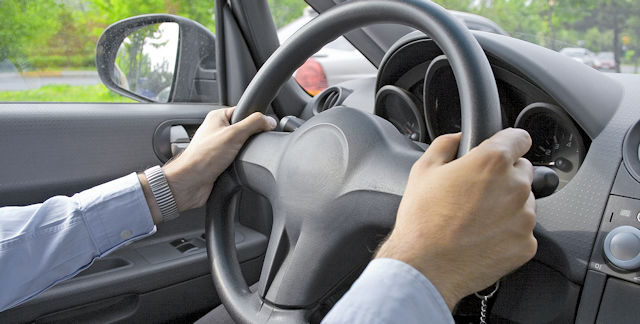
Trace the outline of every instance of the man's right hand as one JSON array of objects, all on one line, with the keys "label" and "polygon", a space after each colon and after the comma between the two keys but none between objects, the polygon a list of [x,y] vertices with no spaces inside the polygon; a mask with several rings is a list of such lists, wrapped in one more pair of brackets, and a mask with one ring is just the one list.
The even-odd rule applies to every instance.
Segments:
[{"label": "man's right hand", "polygon": [[412,167],[407,186],[397,214],[396,225],[388,239],[381,247],[376,256],[380,258],[393,258],[408,263],[423,273],[439,291],[451,310],[462,297],[485,288],[532,258],[537,251],[537,241],[533,235],[535,223],[535,200],[531,190],[532,177],[532,164],[521,157],[530,149],[531,141],[528,132],[518,129],[506,129],[498,133],[455,161],[461,134],[444,135],[436,139],[421,158]]}]

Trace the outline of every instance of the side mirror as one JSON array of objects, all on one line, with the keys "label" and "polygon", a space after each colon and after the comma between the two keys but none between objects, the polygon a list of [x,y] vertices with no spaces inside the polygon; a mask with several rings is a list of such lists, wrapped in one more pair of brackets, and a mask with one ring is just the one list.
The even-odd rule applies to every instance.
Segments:
[{"label": "side mirror", "polygon": [[215,48],[215,37],[212,32],[200,24],[187,18],[165,14],[151,14],[128,18],[117,22],[107,27],[98,40],[96,59],[97,70],[103,84],[108,88],[127,97],[143,102],[199,102],[216,103],[220,100],[216,69]]}]

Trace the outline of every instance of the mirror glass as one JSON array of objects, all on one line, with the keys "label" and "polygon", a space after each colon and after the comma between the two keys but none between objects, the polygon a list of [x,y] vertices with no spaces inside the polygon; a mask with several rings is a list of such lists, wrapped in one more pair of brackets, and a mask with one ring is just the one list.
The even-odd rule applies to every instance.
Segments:
[{"label": "mirror glass", "polygon": [[176,63],[179,38],[179,24],[172,22],[165,22],[142,27],[125,38],[117,53],[112,78],[113,82],[128,91],[157,102],[165,103],[169,101]]}]

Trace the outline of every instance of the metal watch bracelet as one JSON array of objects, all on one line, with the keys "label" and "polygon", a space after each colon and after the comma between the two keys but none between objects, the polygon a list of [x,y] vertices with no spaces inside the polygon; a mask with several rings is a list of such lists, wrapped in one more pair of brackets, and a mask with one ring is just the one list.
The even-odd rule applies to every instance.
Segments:
[{"label": "metal watch bracelet", "polygon": [[150,185],[151,191],[155,199],[160,210],[162,222],[168,221],[177,218],[179,215],[177,206],[174,198],[163,171],[160,167],[156,165],[144,171],[144,173]]}]

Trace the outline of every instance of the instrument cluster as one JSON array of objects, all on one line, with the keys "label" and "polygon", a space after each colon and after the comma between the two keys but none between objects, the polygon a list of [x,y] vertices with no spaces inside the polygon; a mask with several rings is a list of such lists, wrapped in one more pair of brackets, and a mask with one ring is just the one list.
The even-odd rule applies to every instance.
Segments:
[{"label": "instrument cluster", "polygon": [[[391,122],[404,135],[411,140],[425,143],[429,143],[442,134],[459,132],[461,128],[460,100],[455,77],[445,55],[438,55],[431,59],[409,68],[405,68],[398,74],[398,68],[381,66],[378,77],[375,107],[375,113]],[[498,66],[493,66],[499,93],[503,128],[510,127],[522,128],[528,131],[532,139],[532,147],[525,157],[531,161],[534,166],[546,166],[556,171],[560,180],[558,191],[571,180],[583,162],[590,140],[572,118],[547,95],[538,88],[515,73]],[[383,74],[390,71],[394,78]],[[391,64],[392,59],[382,63]]]}]

